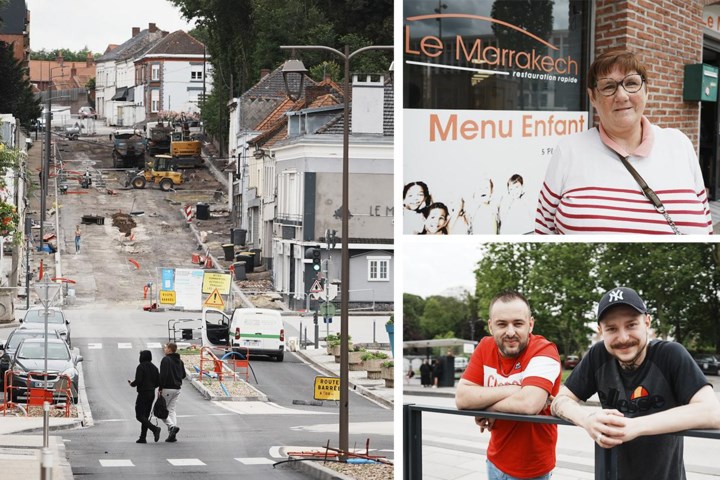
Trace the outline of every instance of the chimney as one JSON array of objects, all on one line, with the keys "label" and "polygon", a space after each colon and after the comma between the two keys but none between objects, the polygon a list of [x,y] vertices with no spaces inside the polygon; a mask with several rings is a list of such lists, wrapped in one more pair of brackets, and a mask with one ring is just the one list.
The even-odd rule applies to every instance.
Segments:
[{"label": "chimney", "polygon": [[74,62],[73,65],[71,68],[70,76],[73,77],[77,76],[77,67],[76,69]]},{"label": "chimney", "polygon": [[263,68],[265,69],[261,69],[260,75],[260,79],[262,79],[266,77],[270,74],[270,69]]},{"label": "chimney", "polygon": [[381,74],[377,80],[373,79],[371,75],[367,75],[364,80],[359,80],[357,75],[353,75],[352,84],[352,97],[351,128],[353,133],[382,134],[383,130],[384,102],[384,78]]},{"label": "chimney", "polygon": [[323,83],[328,83],[332,81],[332,77],[331,74],[326,72],[324,75],[323,79]]},{"label": "chimney", "polygon": [[133,38],[139,34],[140,30],[140,28],[138,27],[132,27],[132,36]]},{"label": "chimney", "polygon": [[159,29],[156,27],[156,23],[149,23],[148,29],[150,33],[154,33]]},{"label": "chimney", "polygon": [[87,54],[86,61],[86,67],[90,67],[94,65],[94,58],[92,54],[93,53],[88,52]]}]

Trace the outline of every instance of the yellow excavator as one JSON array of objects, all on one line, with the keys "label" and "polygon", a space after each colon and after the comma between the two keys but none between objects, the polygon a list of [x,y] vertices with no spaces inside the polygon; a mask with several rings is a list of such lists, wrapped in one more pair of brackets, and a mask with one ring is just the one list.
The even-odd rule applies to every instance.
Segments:
[{"label": "yellow excavator", "polygon": [[148,184],[158,185],[162,191],[169,191],[183,183],[183,176],[170,155],[157,155],[148,162],[145,169],[140,171],[132,170],[127,172],[126,187],[131,186],[136,189],[142,189]]}]

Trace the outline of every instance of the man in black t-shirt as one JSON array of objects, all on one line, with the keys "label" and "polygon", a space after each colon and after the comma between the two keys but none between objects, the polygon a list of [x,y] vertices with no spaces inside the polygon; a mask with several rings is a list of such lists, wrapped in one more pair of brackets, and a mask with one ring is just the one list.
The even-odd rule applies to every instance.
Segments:
[{"label": "man in black t-shirt", "polygon": [[[635,479],[686,479],[683,458],[683,438],[669,433],[696,428],[720,428],[720,403],[707,379],[683,346],[678,343],[649,339],[650,317],[644,302],[634,290],[624,287],[618,287],[606,293],[599,303],[597,315],[602,342],[595,344],[570,375],[552,404],[552,413],[582,427],[603,448],[617,447],[617,478],[622,480]],[[578,401],[585,401],[597,391],[603,410],[589,410],[579,405]]]}]

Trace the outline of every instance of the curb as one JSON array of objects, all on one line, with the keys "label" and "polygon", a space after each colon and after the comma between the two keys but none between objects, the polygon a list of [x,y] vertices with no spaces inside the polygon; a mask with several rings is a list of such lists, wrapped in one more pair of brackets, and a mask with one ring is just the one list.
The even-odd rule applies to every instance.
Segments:
[{"label": "curb", "polygon": [[214,401],[252,401],[269,402],[268,397],[257,389],[248,383],[245,384],[259,394],[257,397],[222,397],[214,396],[201,382],[194,378],[190,378],[191,383],[207,400]]},{"label": "curb", "polygon": [[298,461],[288,463],[289,467],[296,471],[310,475],[313,478],[317,480],[355,480],[352,478],[323,466],[319,464],[317,459],[305,461],[298,457],[288,457],[288,460],[300,460]]},{"label": "curb", "polygon": [[[369,398],[385,407],[392,409],[394,408],[394,402],[388,400],[376,394],[366,387],[362,385],[358,385],[349,380],[349,385],[358,393]],[[314,362],[310,357],[306,355],[299,349],[292,353],[296,354],[304,360],[313,365],[318,369],[333,377],[337,376],[336,373],[328,369],[321,364]]]}]

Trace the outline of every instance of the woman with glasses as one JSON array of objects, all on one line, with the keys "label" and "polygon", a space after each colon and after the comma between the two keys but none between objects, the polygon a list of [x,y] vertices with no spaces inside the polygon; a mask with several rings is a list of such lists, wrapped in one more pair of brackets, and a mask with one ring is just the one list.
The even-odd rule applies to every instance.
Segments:
[{"label": "woman with glasses", "polygon": [[601,54],[591,65],[588,75],[588,94],[599,118],[598,127],[564,138],[554,150],[539,197],[535,223],[535,234],[712,234],[712,224],[705,187],[695,150],[689,139],[677,129],[663,128],[651,124],[643,114],[648,97],[648,80],[646,68],[632,51],[616,50]]}]

